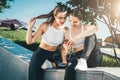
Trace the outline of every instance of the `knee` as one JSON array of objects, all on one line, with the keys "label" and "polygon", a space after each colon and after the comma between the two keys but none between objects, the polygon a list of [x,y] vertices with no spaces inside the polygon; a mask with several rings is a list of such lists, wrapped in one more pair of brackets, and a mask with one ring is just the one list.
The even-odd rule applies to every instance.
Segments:
[{"label": "knee", "polygon": [[94,33],[93,35],[86,37],[86,39],[91,40],[95,40],[96,39],[96,35]]}]

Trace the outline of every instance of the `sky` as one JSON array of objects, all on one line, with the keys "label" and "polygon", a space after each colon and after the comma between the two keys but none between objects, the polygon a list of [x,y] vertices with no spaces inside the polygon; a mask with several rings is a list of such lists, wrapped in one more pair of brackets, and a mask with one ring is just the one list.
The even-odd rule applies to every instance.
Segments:
[{"label": "sky", "polygon": [[[57,2],[62,2],[64,3],[69,0],[15,0],[13,1],[15,2],[11,3],[11,8],[9,9],[5,9],[3,13],[0,13],[0,19],[4,19],[8,18],[13,19],[18,19],[24,21],[24,22],[28,22],[30,18],[32,18],[41,14],[45,14],[51,11],[57,4]],[[98,38],[102,38],[103,40],[111,34],[109,32],[107,26],[100,22],[98,22],[98,29],[99,29],[97,33],[96,34]],[[36,23],[41,23],[42,20],[41,20]],[[70,23],[68,22],[67,20],[66,25]],[[34,26],[38,26],[37,24]]]}]

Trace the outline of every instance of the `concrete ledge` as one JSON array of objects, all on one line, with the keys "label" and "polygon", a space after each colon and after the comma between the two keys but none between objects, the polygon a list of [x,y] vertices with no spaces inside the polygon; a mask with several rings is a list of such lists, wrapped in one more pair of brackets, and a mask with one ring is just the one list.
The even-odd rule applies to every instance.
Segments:
[{"label": "concrete ledge", "polygon": [[17,44],[9,40],[7,40],[7,39],[0,36],[0,46],[4,49],[15,55],[20,58],[26,61],[26,62],[30,62],[28,61],[30,60],[33,53],[32,51],[25,48],[24,47]]},{"label": "concrete ledge", "polygon": [[4,49],[5,48],[0,47],[0,80],[27,80],[28,70],[28,63],[21,59],[15,56],[11,53]]},{"label": "concrete ledge", "polygon": [[[97,67],[95,68],[88,68],[88,70],[84,71],[76,71],[76,80],[120,80],[120,68],[116,67]],[[46,69],[45,72],[44,76],[44,80],[64,80],[64,78],[65,70],[63,69]]]},{"label": "concrete ledge", "polygon": [[103,72],[95,71],[76,71],[76,80],[104,80],[102,79],[103,77]]},{"label": "concrete ledge", "polygon": [[97,67],[95,68],[88,68],[88,70],[86,71],[76,71],[76,80],[120,80],[120,68],[118,67]]},{"label": "concrete ledge", "polygon": [[64,80],[64,78],[65,70],[63,69],[46,69],[44,73],[44,78],[43,76],[44,79],[42,80]]}]

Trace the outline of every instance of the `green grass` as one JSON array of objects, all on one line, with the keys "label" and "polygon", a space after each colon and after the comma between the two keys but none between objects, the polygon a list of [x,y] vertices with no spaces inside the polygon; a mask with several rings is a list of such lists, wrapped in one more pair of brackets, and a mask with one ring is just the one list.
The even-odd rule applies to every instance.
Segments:
[{"label": "green grass", "polygon": [[118,64],[116,60],[116,59],[110,56],[106,55],[103,55],[103,59],[102,66],[107,67],[120,67],[120,59],[117,59],[118,60]]},{"label": "green grass", "polygon": [[35,49],[39,46],[40,40],[37,40],[34,44],[30,45],[27,45],[26,43],[26,39],[25,41],[26,37],[26,30],[21,29],[13,30],[12,30],[9,28],[0,27],[0,36],[1,36],[8,39],[9,40],[10,40],[24,47],[33,51],[35,51]]},{"label": "green grass", "polygon": [[[35,43],[31,45],[27,45],[25,40],[26,34],[26,30],[20,29],[15,30],[11,30],[8,28],[0,27],[0,36],[1,36],[10,40],[24,47],[33,51],[35,51],[38,46],[39,46],[40,40],[37,40],[36,43]],[[120,67],[120,63],[118,64],[115,59],[116,58],[109,57],[111,56],[103,55],[103,61],[101,66],[108,67]],[[59,50],[55,51],[60,53],[60,51]]]}]

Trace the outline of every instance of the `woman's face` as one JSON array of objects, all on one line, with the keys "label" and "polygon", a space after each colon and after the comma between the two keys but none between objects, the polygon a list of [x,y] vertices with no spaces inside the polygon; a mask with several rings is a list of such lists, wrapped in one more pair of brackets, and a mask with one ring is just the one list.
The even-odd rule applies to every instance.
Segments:
[{"label": "woman's face", "polygon": [[70,24],[72,27],[79,26],[81,25],[81,21],[76,17],[70,14],[69,20]]},{"label": "woman's face", "polygon": [[65,23],[66,19],[67,12],[59,12],[56,16],[55,14],[55,19],[57,23],[61,26]]}]

